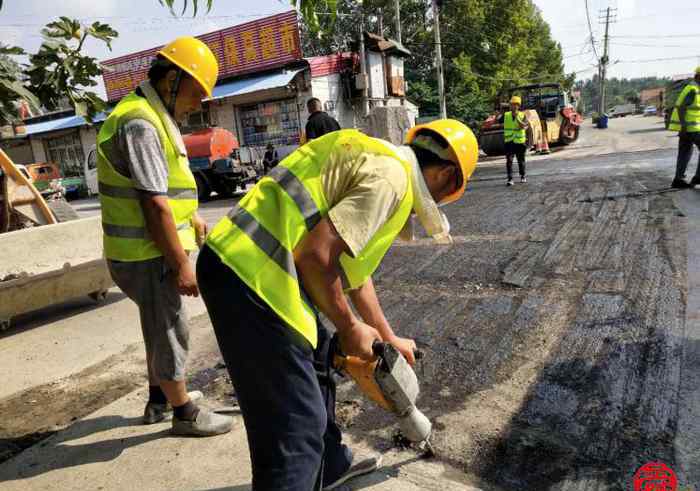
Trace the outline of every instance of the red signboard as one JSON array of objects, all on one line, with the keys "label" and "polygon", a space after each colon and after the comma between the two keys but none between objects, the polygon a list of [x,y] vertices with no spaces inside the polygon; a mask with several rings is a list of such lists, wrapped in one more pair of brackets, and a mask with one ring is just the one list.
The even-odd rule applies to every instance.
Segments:
[{"label": "red signboard", "polygon": [[[289,62],[301,59],[301,51],[297,15],[294,10],[199,36],[212,50],[219,60],[219,78],[259,71],[284,65]],[[101,62],[106,68],[103,75],[108,100],[115,100],[121,98],[135,88],[145,78],[153,58],[161,47],[150,49]]]}]

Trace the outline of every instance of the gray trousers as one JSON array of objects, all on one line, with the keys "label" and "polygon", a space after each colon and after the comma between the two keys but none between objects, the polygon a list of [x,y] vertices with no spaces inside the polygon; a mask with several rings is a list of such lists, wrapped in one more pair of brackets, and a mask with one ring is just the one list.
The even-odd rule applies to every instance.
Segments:
[{"label": "gray trousers", "polygon": [[[685,179],[687,168],[693,153],[693,146],[697,146],[700,152],[700,132],[694,132],[690,133],[679,133],[679,140],[676,172],[675,179]],[[698,166],[696,169],[695,176],[696,180],[700,180],[700,158],[699,156]]]},{"label": "gray trousers", "polygon": [[139,308],[141,326],[146,350],[149,381],[150,385],[158,385],[159,381],[183,381],[185,376],[185,368],[189,347],[189,333],[186,313],[177,289],[174,276],[163,257],[159,257],[150,260],[131,262],[126,262],[107,260],[111,276],[117,285]]}]

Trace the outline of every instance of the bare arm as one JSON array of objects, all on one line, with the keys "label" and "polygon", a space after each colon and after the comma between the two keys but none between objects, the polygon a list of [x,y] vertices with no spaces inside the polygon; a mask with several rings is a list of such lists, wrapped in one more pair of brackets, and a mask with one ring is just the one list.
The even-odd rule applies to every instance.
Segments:
[{"label": "bare arm", "polygon": [[341,347],[346,355],[358,356],[364,359],[373,359],[372,345],[374,341],[380,339],[379,333],[372,327],[360,321],[354,314],[342,289],[340,255],[349,249],[328,219],[324,217],[304,238],[294,250],[295,264],[304,288],[314,303],[333,323],[337,329]]},{"label": "bare arm", "polygon": [[187,254],[181,245],[174,220],[166,196],[141,193],[140,200],[149,234],[156,246],[163,254],[168,264],[176,273],[177,287],[181,294],[192,296],[198,296],[198,289],[195,275]]},{"label": "bare arm", "polygon": [[413,340],[399,337],[395,334],[385,316],[380,304],[371,277],[361,288],[351,291],[349,295],[355,307],[365,322],[377,329],[383,340],[393,345],[404,355],[412,366],[415,362],[415,355],[416,345]]}]

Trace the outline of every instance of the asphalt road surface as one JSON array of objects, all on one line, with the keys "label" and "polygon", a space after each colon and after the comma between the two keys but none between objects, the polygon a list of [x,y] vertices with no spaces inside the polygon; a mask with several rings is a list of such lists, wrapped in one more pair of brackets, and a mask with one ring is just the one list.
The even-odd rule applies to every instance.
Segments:
[{"label": "asphalt road surface", "polygon": [[[503,159],[486,159],[476,170],[464,199],[446,208],[455,242],[450,246],[437,246],[426,240],[396,244],[389,252],[375,279],[389,321],[400,334],[415,337],[427,355],[418,370],[422,390],[419,405],[434,422],[433,442],[439,458],[501,489],[550,490],[628,490],[638,467],[650,461],[662,461],[674,469],[680,486],[700,488],[700,259],[700,191],[669,190],[675,162],[675,137],[663,130],[660,118],[632,117],[610,121],[610,130],[593,130],[588,121],[578,144],[530,161],[528,183],[506,188]],[[136,309],[115,290],[102,307],[80,300],[27,316],[0,337],[0,368],[6,382],[0,385],[0,434],[9,455],[145,382]],[[339,394],[339,418],[351,435],[383,450],[396,444],[394,420],[363,400],[351,383],[343,382]],[[199,298],[187,301],[193,319],[193,374],[207,392],[218,356],[209,323]],[[215,200],[203,205],[202,213],[211,225],[231,207],[232,200]],[[81,214],[99,213],[95,200],[77,203]]]}]

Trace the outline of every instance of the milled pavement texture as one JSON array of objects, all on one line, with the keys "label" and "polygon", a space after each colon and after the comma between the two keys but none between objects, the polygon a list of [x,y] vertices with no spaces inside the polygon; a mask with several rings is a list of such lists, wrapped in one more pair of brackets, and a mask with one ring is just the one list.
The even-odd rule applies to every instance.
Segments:
[{"label": "milled pavement texture", "polygon": [[[700,191],[669,190],[676,154],[672,148],[605,155],[577,155],[575,149],[531,162],[528,184],[505,188],[504,163],[491,159],[479,167],[462,202],[445,207],[456,243],[439,247],[426,240],[394,245],[374,279],[388,318],[399,334],[416,338],[426,357],[417,369],[422,391],[418,405],[434,423],[433,443],[438,458],[422,461],[412,449],[400,450],[394,419],[365,400],[348,380],[340,382],[337,413],[349,443],[357,449],[385,452],[385,469],[367,478],[350,482],[348,489],[631,490],[635,471],[649,461],[663,461],[677,472],[679,489],[700,488],[700,205]],[[185,439],[169,437],[166,424],[147,427],[137,425],[145,395],[137,390],[0,465],[0,489],[249,489],[248,458],[240,417],[234,434],[212,439]],[[211,385],[204,384],[205,394],[213,396]],[[644,120],[631,121],[639,129]]]}]

